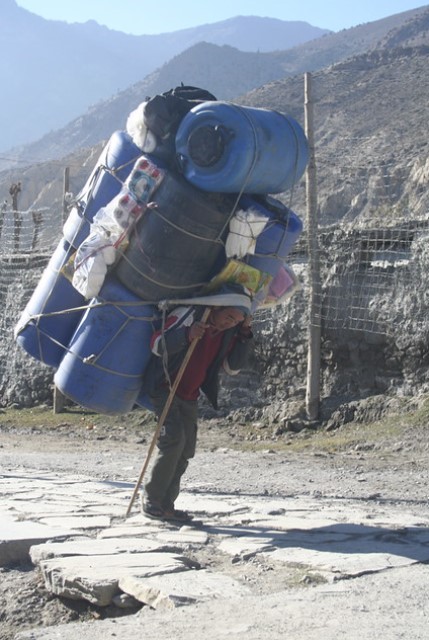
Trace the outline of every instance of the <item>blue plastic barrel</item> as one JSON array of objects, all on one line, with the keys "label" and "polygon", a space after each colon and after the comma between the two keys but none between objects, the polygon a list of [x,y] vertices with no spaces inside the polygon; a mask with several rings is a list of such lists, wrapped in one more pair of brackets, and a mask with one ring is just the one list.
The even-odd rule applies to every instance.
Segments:
[{"label": "blue plastic barrel", "polygon": [[189,182],[201,189],[214,192],[279,193],[291,188],[303,175],[308,161],[308,143],[302,127],[292,118],[272,110],[246,107],[224,102],[204,102],[191,110],[181,122],[176,135],[176,153],[184,175]]},{"label": "blue plastic barrel", "polygon": [[150,347],[150,339],[154,329],[153,325],[159,314],[155,306],[146,304],[110,276],[105,282],[98,297],[94,299],[82,319],[69,343],[68,351],[62,360],[53,380],[61,392],[80,406],[99,413],[115,415],[131,411],[142,386],[143,376],[151,354]]},{"label": "blue plastic barrel", "polygon": [[254,254],[245,255],[244,261],[253,267],[275,277],[302,231],[303,227],[301,219],[290,209],[278,200],[268,196],[259,200],[244,195],[240,200],[240,208],[256,210],[270,219],[257,237]]},{"label": "blue plastic barrel", "polygon": [[217,273],[218,265],[225,262],[224,240],[228,230],[228,224],[236,203],[236,197],[226,194],[209,194],[198,189],[187,182],[180,176],[167,172],[152,199],[156,207],[147,209],[139,220],[130,238],[129,245],[115,268],[115,274],[124,285],[146,301],[155,302],[166,299],[182,298],[201,291],[205,284]]},{"label": "blue plastic barrel", "polygon": [[124,182],[130,173],[137,159],[142,155],[142,151],[134,144],[129,134],[123,131],[116,131],[111,137],[101,153],[96,165],[83,188],[77,197],[77,205],[72,210],[63,228],[63,234],[68,242],[77,248],[89,234],[90,224],[98,210],[109,203],[120,191]]},{"label": "blue plastic barrel", "polygon": [[40,361],[52,367],[57,367],[63,357],[65,348],[74,332],[87,304],[84,298],[80,295],[61,271],[62,267],[67,263],[74,250],[65,240],[61,240],[44,271],[40,280],[21,316],[15,328],[15,337],[18,344],[30,355]]}]

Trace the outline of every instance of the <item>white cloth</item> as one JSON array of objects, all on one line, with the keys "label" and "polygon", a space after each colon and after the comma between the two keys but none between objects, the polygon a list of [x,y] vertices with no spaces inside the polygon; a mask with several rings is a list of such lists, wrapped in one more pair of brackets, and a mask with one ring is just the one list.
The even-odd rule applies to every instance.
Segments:
[{"label": "white cloth", "polygon": [[252,209],[246,210],[238,210],[232,218],[229,227],[229,233],[226,240],[225,247],[226,256],[229,258],[233,257],[240,258],[248,254],[254,254],[257,238],[264,228],[269,218],[257,211]]},{"label": "white cloth", "polygon": [[157,142],[155,134],[146,127],[144,120],[144,110],[147,102],[141,102],[138,107],[129,114],[126,124],[126,131],[131,137],[135,145],[141,149],[146,153],[151,153],[156,150]]}]

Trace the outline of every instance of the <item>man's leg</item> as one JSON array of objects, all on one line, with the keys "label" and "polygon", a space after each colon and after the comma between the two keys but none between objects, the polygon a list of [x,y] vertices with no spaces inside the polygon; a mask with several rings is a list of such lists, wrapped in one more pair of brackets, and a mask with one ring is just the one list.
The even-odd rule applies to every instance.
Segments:
[{"label": "man's leg", "polygon": [[[173,398],[171,405],[158,439],[157,444],[157,452],[151,469],[149,478],[145,486],[145,503],[161,508],[164,502],[166,494],[176,472],[177,465],[182,455],[185,444],[185,432],[181,420],[180,412],[178,406],[177,398]],[[168,392],[163,392],[151,397],[157,417],[161,414],[168,396]]]},{"label": "man's leg", "polygon": [[181,418],[181,422],[185,436],[185,441],[183,451],[177,463],[175,472],[172,478],[164,498],[163,506],[166,510],[170,511],[174,510],[174,504],[179,494],[181,479],[188,466],[188,460],[194,457],[195,453],[197,436],[197,418],[198,410],[197,401],[185,401],[177,398]]},{"label": "man's leg", "polygon": [[[143,501],[144,505],[143,509],[151,511],[160,515],[165,511],[171,514],[174,510],[174,503],[180,491],[180,480],[188,465],[188,458],[193,457],[195,452],[197,423],[197,401],[185,401],[175,396],[172,402],[157,443],[158,450],[151,470],[149,479],[145,486]],[[155,411],[158,416],[162,413],[168,396],[168,392],[158,392],[152,399]]]}]

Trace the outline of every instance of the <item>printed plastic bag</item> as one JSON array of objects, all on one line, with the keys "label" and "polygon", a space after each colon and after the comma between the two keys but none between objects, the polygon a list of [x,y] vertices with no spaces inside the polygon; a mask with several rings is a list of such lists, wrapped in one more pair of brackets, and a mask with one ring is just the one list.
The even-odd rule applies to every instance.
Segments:
[{"label": "printed plastic bag", "polygon": [[123,189],[106,207],[101,208],[94,217],[89,236],[79,245],[74,262],[74,272],[72,280],[73,285],[87,300],[99,294],[107,272],[107,267],[115,263],[117,255],[117,249],[126,237],[131,226],[141,213],[143,209],[129,193],[127,189]]},{"label": "printed plastic bag", "polygon": [[152,195],[161,182],[164,176],[164,172],[145,157],[143,156],[137,160],[120,193],[116,196],[104,207],[100,208],[94,216],[89,235],[81,244],[76,252],[72,282],[73,286],[87,299],[98,295],[107,273],[107,267],[114,264],[120,251],[128,241],[128,236],[131,230],[148,205]]},{"label": "printed plastic bag", "polygon": [[276,274],[267,285],[256,294],[253,301],[253,311],[257,308],[269,308],[283,303],[289,300],[296,291],[300,289],[300,284],[298,278],[290,266],[284,263],[279,269]]},{"label": "printed plastic bag", "polygon": [[107,271],[107,266],[114,263],[116,256],[116,250],[112,245],[107,233],[100,226],[96,231],[92,232],[80,246],[75,254],[74,267],[75,267],[72,282],[73,286],[87,299],[94,297],[98,294],[103,284]]}]

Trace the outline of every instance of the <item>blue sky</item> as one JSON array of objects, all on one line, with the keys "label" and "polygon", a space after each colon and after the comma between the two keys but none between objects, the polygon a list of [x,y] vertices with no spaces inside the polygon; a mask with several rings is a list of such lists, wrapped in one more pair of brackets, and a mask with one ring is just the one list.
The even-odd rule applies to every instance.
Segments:
[{"label": "blue sky", "polygon": [[157,34],[220,21],[239,15],[253,15],[270,17],[291,21],[304,21],[318,27],[336,31],[383,18],[397,13],[424,6],[424,2],[414,2],[410,0],[361,0],[348,2],[347,0],[174,0],[105,0],[15,0],[19,6],[45,18],[70,22],[84,22],[92,19],[112,29],[137,34]]}]

